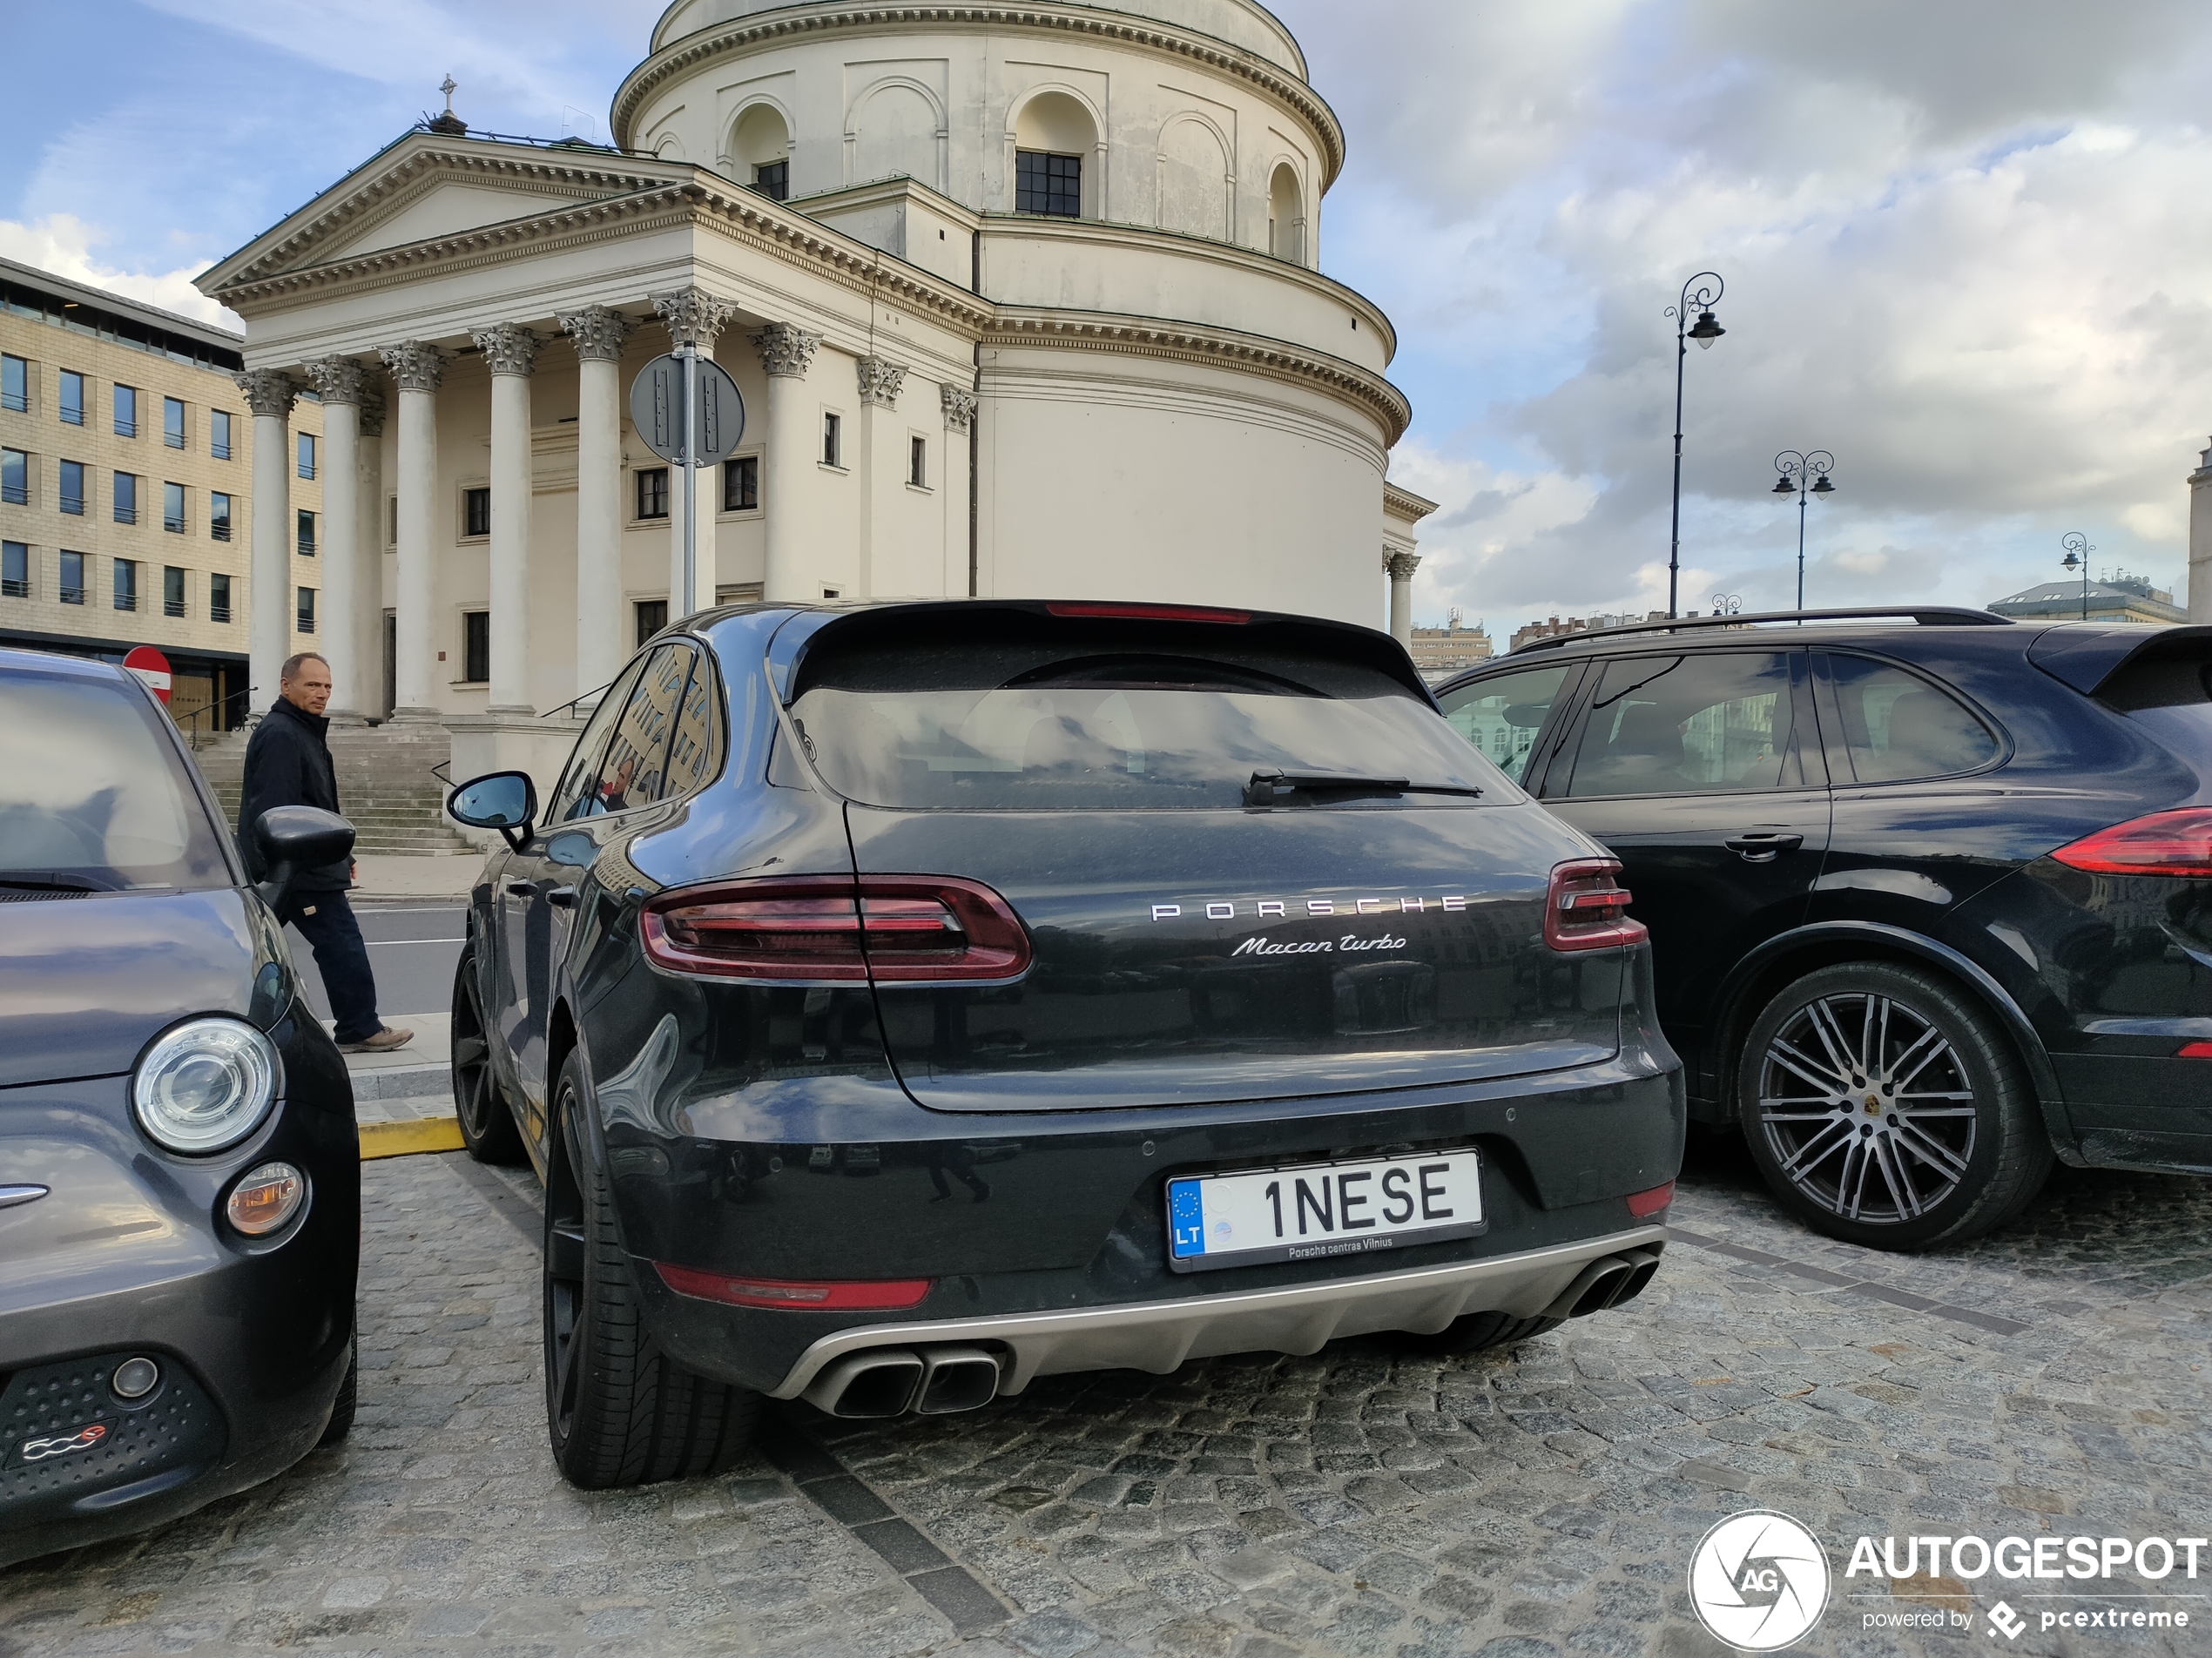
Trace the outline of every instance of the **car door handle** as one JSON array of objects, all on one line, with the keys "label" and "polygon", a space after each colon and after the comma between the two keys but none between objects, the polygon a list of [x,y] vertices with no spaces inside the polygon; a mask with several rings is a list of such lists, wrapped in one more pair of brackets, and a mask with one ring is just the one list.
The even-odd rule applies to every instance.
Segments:
[{"label": "car door handle", "polygon": [[553,907],[564,910],[572,909],[576,900],[576,888],[571,885],[550,889],[545,894],[546,901]]},{"label": "car door handle", "polygon": [[536,895],[537,889],[534,883],[527,880],[509,880],[505,885],[505,890],[509,894],[520,897],[530,897]]},{"label": "car door handle", "polygon": [[1748,862],[1764,863],[1771,861],[1781,853],[1796,851],[1803,845],[1804,837],[1800,833],[1776,832],[1750,832],[1727,839],[1723,844]]}]

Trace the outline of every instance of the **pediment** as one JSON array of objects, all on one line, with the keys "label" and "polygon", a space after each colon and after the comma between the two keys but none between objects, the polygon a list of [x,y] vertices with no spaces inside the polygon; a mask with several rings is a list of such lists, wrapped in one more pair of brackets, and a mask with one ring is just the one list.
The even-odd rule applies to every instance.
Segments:
[{"label": "pediment", "polygon": [[323,262],[450,235],[622,192],[563,188],[553,182],[513,179],[479,181],[462,175],[436,174],[418,182],[415,188],[385,204],[385,210],[349,234],[331,237],[314,246],[310,262]]}]

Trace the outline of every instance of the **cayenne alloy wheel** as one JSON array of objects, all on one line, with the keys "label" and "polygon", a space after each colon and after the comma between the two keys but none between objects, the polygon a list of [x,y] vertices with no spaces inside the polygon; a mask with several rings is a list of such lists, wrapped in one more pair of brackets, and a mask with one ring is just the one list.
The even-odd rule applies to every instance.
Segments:
[{"label": "cayenne alloy wheel", "polygon": [[450,1068],[457,1123],[467,1149],[475,1161],[490,1164],[515,1164],[523,1160],[523,1149],[518,1128],[498,1082],[490,1055],[489,1041],[482,1015],[473,950],[464,950],[457,964],[451,1002]]},{"label": "cayenne alloy wheel", "polygon": [[2054,1159],[2038,1112],[2007,1043],[1958,989],[1926,971],[1871,961],[1826,968],[1790,986],[1755,1022],[1743,1054],[1739,1085],[1745,1129],[1754,1158],[1776,1194],[1822,1231],[1879,1248],[1910,1249],[1963,1240],[2008,1219],[2040,1187]]}]

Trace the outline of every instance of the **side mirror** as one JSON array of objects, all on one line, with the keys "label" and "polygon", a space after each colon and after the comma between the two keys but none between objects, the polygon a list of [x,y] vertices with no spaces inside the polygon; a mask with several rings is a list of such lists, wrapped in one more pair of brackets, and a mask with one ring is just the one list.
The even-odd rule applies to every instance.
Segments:
[{"label": "side mirror", "polygon": [[468,826],[497,830],[512,850],[518,850],[528,840],[537,809],[534,785],[528,775],[519,771],[488,774],[459,785],[448,797],[446,810],[454,819]]},{"label": "side mirror", "polygon": [[275,806],[262,813],[254,825],[255,848],[268,876],[256,889],[273,907],[298,871],[338,862],[348,857],[356,839],[354,826],[337,814],[307,805]]}]

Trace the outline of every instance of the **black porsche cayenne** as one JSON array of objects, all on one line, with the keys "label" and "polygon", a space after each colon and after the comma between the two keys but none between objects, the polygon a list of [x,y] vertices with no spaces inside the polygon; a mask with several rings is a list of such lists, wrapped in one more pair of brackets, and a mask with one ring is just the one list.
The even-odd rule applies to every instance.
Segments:
[{"label": "black porsche cayenne", "polygon": [[765,1398],[800,1398],[847,1417],[972,1409],[1044,1373],[1117,1366],[1167,1372],[1197,1354],[1316,1350],[1336,1336],[1397,1330],[1467,1351],[1633,1297],[1656,1268],[1684,1122],[1677,1062],[1655,1026],[1647,945],[1602,850],[1545,812],[1452,732],[1396,644],[1366,629],[1257,613],[1135,605],[976,602],[855,608],[753,607],[704,613],[644,649],[603,698],[543,812],[519,772],[457,789],[455,816],[507,833],[478,886],[455,988],[454,1060],[462,1130],[479,1157],[528,1155],[545,1180],[544,1331],[550,1438],[569,1478],[599,1486],[706,1471],[741,1446]]},{"label": "black porsche cayenne", "polygon": [[[352,1425],[360,1154],[350,1083],[337,1048],[303,1002],[267,893],[251,886],[219,809],[169,720],[135,677],[98,661],[0,649],[0,1565],[158,1524],[274,1475]],[[354,831],[332,814],[293,806],[267,813],[256,829],[274,874],[346,856]]]},{"label": "black porsche cayenne", "polygon": [[1820,1230],[1864,1244],[1906,1250],[1960,1242],[2003,1222],[2034,1196],[2056,1157],[2075,1166],[2212,1171],[2212,629],[2010,620],[1987,611],[1933,609],[1692,619],[1569,636],[1523,650],[1439,689],[1448,718],[1548,806],[1620,857],[1656,954],[1662,1025],[1686,1062],[1693,1120],[1742,1126],[1753,1158],[1780,1199]]}]

